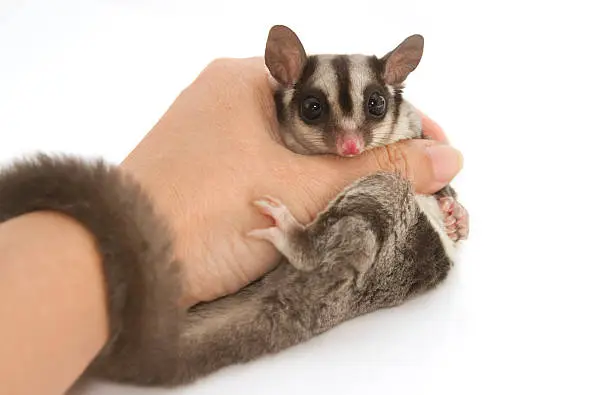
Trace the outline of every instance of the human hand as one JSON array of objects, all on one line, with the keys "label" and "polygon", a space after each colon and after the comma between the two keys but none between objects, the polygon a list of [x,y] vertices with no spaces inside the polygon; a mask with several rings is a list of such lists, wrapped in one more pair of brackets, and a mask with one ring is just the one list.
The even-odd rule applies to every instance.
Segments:
[{"label": "human hand", "polygon": [[266,273],[279,261],[280,255],[271,244],[246,236],[249,231],[271,225],[251,203],[264,195],[272,195],[281,199],[300,222],[309,223],[342,189],[362,176],[381,170],[397,170],[412,181],[417,192],[432,193],[449,183],[462,166],[462,156],[447,144],[447,139],[440,127],[427,117],[423,117],[424,132],[434,139],[405,141],[372,150],[354,158],[297,155],[282,146],[277,138],[275,113],[272,90],[262,58],[226,59],[214,61],[179,96],[153,129],[122,163],[123,168],[135,176],[152,197],[159,211],[167,220],[175,236],[175,253],[183,266],[185,293],[182,303],[189,305],[199,301],[208,301],[236,291]]}]

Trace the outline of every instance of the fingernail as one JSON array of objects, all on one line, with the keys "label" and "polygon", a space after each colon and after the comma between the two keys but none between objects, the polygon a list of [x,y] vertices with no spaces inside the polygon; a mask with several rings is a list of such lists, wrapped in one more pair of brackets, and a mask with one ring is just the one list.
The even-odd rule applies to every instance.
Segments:
[{"label": "fingernail", "polygon": [[447,145],[433,145],[427,148],[427,152],[431,160],[433,171],[433,176],[437,182],[448,183],[461,169],[463,165],[463,156],[459,151]]}]

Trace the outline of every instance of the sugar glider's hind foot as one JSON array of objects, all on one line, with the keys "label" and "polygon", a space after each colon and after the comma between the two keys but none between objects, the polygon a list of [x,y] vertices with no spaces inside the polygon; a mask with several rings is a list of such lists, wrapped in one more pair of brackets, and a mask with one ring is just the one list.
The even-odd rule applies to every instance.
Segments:
[{"label": "sugar glider's hind foot", "polygon": [[329,210],[310,224],[306,226],[298,222],[286,206],[280,200],[267,196],[254,202],[263,214],[273,219],[275,226],[267,228],[249,231],[248,236],[267,241],[274,245],[293,267],[301,271],[311,271],[322,266],[329,268],[333,266],[350,266],[360,272],[366,271],[372,263],[376,246],[376,239],[369,223],[362,218],[359,211],[344,214],[332,221],[328,221],[324,218],[329,214]]},{"label": "sugar glider's hind foot", "polygon": [[289,232],[303,229],[303,225],[298,222],[284,204],[280,200],[270,196],[264,196],[264,197],[254,202],[261,212],[274,220],[275,226],[284,232]]},{"label": "sugar glider's hind foot", "polygon": [[279,252],[288,259],[289,262],[299,270],[310,270],[314,265],[310,262],[307,264],[297,252],[299,249],[299,239],[304,230],[305,226],[296,220],[292,213],[289,210],[279,199],[269,196],[265,196],[254,203],[261,213],[271,218],[275,222],[273,227],[252,230],[247,235],[251,237],[266,241],[274,245]]},{"label": "sugar glider's hind foot", "polygon": [[449,196],[440,196],[442,197],[437,197],[439,206],[445,217],[444,223],[447,234],[452,241],[456,242],[467,239],[469,234],[469,215],[466,209],[457,201],[455,197]]},{"label": "sugar glider's hind foot", "polygon": [[274,226],[268,228],[251,230],[248,234],[249,236],[270,242],[282,253],[286,253],[289,247],[290,241],[290,236],[295,233],[303,230],[304,226],[298,222],[286,206],[279,200],[270,196],[266,196],[253,202],[260,212],[270,218],[274,221]]}]

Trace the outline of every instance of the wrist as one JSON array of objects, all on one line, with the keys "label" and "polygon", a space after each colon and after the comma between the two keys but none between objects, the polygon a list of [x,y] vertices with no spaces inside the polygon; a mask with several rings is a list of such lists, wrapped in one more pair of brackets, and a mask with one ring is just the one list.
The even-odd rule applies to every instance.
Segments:
[{"label": "wrist", "polygon": [[[116,166],[108,164],[101,160],[88,161],[78,157],[39,155],[33,158],[17,161],[0,172],[0,223],[25,217],[26,213],[55,212],[68,216],[87,230],[79,232],[76,225],[72,225],[70,235],[73,240],[69,243],[62,243],[52,238],[63,253],[67,254],[79,245],[90,245],[99,253],[106,303],[108,339],[89,365],[85,376],[104,376],[110,369],[120,373],[126,370],[119,366],[125,353],[136,356],[142,349],[157,351],[154,347],[143,346],[142,333],[154,326],[161,337],[177,339],[176,326],[165,327],[166,331],[156,327],[158,316],[169,317],[170,323],[181,313],[176,308],[180,287],[176,262],[172,258],[172,245],[163,219],[159,218],[149,198],[140,185]],[[78,326],[78,320],[89,320],[89,313],[84,314],[71,322]],[[88,244],[79,238],[86,238],[87,232],[95,239]],[[63,338],[67,334],[56,332],[49,337]],[[41,245],[36,250],[39,255],[44,255],[45,248]],[[79,260],[72,256],[71,265],[77,265]],[[50,292],[46,297],[51,297],[55,294]],[[63,233],[57,230],[58,237]],[[69,220],[60,221],[66,224]]]},{"label": "wrist", "polygon": [[[2,325],[3,340],[0,354],[3,376],[0,381],[10,393],[63,393],[78,377],[104,345],[108,336],[108,321],[101,261],[92,235],[74,219],[59,213],[48,211],[38,211],[15,217],[0,224],[0,289],[2,293],[0,304],[0,316],[11,318]],[[32,376],[39,379],[31,381]]]}]

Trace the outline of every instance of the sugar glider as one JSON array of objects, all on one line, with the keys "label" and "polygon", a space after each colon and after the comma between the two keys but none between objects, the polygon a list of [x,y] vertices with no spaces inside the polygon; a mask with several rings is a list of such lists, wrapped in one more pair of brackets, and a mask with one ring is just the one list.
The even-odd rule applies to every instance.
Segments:
[{"label": "sugar glider", "polygon": [[[408,37],[396,48],[381,59],[375,56],[357,55],[307,55],[297,35],[289,27],[277,25],[270,30],[265,53],[265,62],[271,74],[280,85],[275,94],[275,99],[281,137],[285,145],[294,152],[307,155],[322,154],[332,154],[348,157],[358,155],[368,149],[385,145],[405,139],[424,139],[420,116],[409,102],[403,98],[403,84],[409,74],[414,71],[420,62],[425,41],[419,34]],[[444,213],[446,231],[453,241],[467,239],[469,226],[468,213],[456,199],[456,193],[449,185],[435,194],[441,209]]]},{"label": "sugar glider", "polygon": [[[452,190],[446,188],[435,196],[416,195],[409,182],[394,174],[381,172],[360,179],[341,192],[311,224],[300,224],[278,199],[263,196],[255,206],[274,221],[274,227],[252,230],[249,236],[272,242],[284,258],[271,272],[234,294],[181,311],[168,302],[169,295],[176,295],[177,276],[164,274],[168,263],[152,262],[141,270],[150,274],[140,292],[124,288],[120,291],[130,293],[133,307],[141,301],[149,307],[140,309],[139,316],[125,323],[124,333],[88,369],[87,376],[143,385],[176,385],[189,382],[229,365],[246,362],[266,354],[275,353],[329,330],[347,320],[380,309],[400,305],[410,298],[433,288],[445,279],[453,263],[457,243],[467,235],[467,219]],[[420,121],[412,106],[402,98],[402,83],[420,61],[424,39],[418,35],[411,36],[384,57],[357,55],[319,55],[307,56],[297,36],[285,26],[274,26],[269,33],[265,54],[266,65],[280,87],[275,95],[282,138],[289,149],[305,154],[357,155],[365,150],[406,138],[422,138]],[[133,212],[147,212],[134,207]]]}]

